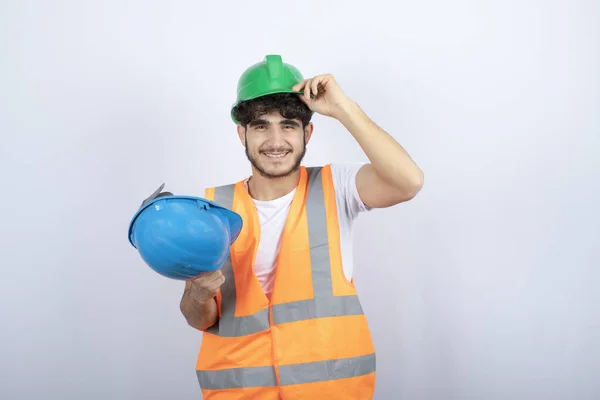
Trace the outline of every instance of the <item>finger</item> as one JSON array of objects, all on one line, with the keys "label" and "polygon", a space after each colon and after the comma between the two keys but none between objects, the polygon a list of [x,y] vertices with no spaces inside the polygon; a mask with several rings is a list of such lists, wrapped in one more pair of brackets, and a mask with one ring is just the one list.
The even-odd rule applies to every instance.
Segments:
[{"label": "finger", "polygon": [[306,106],[310,106],[309,103],[306,99],[304,94],[298,94],[298,96],[300,99]]},{"label": "finger", "polygon": [[215,289],[215,290],[207,288],[204,288],[201,292],[197,293],[196,298],[201,301],[203,301],[211,299],[215,297],[218,293],[218,288]]},{"label": "finger", "polygon": [[206,285],[209,286],[215,285],[220,286],[224,283],[225,279],[225,276],[222,274],[218,274],[220,275],[215,275],[211,280],[206,282]]},{"label": "finger", "polygon": [[315,98],[317,98],[319,95],[320,94],[318,88],[321,83],[319,79],[313,79],[311,86],[312,93],[313,93]]},{"label": "finger", "polygon": [[217,270],[206,280],[209,282],[215,282],[221,279],[222,277],[224,280],[224,276],[221,271],[222,270]]},{"label": "finger", "polygon": [[311,87],[312,79],[308,79],[310,80],[307,80],[304,90],[304,97],[307,103],[311,100]]},{"label": "finger", "polygon": [[301,91],[304,86],[305,86],[306,82],[306,80],[302,80],[304,81],[298,83],[292,87],[292,90],[295,92]]},{"label": "finger", "polygon": [[216,293],[219,289],[224,283],[225,282],[225,278],[223,277],[219,279],[214,281],[215,282],[211,282],[210,286],[208,286],[208,289],[211,293],[214,292]]},{"label": "finger", "polygon": [[189,279],[192,283],[195,281],[204,279],[212,273],[213,272],[203,272],[199,274],[198,275],[193,277]]},{"label": "finger", "polygon": [[303,86],[301,90],[302,94],[303,100],[306,101],[307,90],[306,89],[307,83],[309,82],[308,78],[306,81],[305,79]]},{"label": "finger", "polygon": [[198,284],[204,285],[215,280],[216,279],[220,276],[222,276],[222,274],[221,270],[214,270],[216,271],[204,272],[202,273],[196,277],[192,278],[192,283],[197,282],[198,282]]}]

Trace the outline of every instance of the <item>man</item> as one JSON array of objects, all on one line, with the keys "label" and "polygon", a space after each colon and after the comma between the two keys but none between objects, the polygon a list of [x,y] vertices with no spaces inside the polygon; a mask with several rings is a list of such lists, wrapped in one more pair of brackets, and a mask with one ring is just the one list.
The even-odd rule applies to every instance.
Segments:
[{"label": "man", "polygon": [[[252,168],[252,176],[236,183],[206,190],[205,197],[240,214],[245,224],[222,269],[187,282],[180,307],[189,325],[204,333],[196,368],[203,395],[206,400],[238,399],[372,399],[375,382],[375,354],[368,326],[353,284],[352,245],[352,223],[361,211],[387,207],[412,199],[423,186],[423,174],[400,144],[368,118],[356,103],[346,96],[332,75],[321,75],[305,80],[295,67],[282,63],[281,57],[273,55],[247,69],[238,82],[238,100],[232,111],[238,134]],[[357,141],[370,161],[366,164],[332,164],[321,167],[305,168],[301,163],[314,128],[310,118],[315,112],[338,120]]]}]

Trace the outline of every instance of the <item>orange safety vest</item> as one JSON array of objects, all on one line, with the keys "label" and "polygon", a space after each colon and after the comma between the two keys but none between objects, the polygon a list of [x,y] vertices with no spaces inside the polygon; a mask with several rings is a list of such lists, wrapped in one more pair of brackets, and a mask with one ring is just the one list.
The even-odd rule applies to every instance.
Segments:
[{"label": "orange safety vest", "polygon": [[346,279],[342,268],[337,208],[330,165],[323,167],[301,168],[299,183],[284,227],[271,300],[265,295],[253,270],[260,234],[260,226],[255,206],[243,181],[206,190],[206,198],[241,215],[244,225],[239,237],[231,247],[229,257],[221,269],[226,279],[217,296],[219,321],[204,332],[196,367],[197,374],[204,400],[257,399],[261,400],[340,399],[365,400],[374,396],[376,358],[370,332],[354,284]]}]

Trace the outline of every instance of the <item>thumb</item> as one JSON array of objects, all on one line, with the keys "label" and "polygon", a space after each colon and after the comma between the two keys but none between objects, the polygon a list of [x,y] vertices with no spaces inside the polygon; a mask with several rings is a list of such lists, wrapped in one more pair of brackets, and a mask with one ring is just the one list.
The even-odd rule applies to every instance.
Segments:
[{"label": "thumb", "polygon": [[292,87],[292,90],[296,92],[303,90],[301,89],[306,85],[306,81],[308,80],[303,80],[303,81],[297,84]]},{"label": "thumb", "polygon": [[190,277],[190,281],[202,280],[202,278],[204,278],[214,273],[214,271],[205,271],[207,272],[202,272],[199,274],[191,278]]},{"label": "thumb", "polygon": [[298,94],[297,96],[301,99],[304,104],[310,108],[311,108],[313,101],[313,99],[306,99],[306,96],[303,94]]}]

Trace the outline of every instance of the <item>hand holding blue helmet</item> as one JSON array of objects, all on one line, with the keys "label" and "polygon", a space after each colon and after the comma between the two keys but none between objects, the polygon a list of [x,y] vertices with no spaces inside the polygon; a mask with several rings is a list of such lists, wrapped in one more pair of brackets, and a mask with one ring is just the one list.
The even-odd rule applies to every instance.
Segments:
[{"label": "hand holding blue helmet", "polygon": [[153,270],[163,276],[178,280],[194,279],[203,273],[220,269],[228,256],[231,245],[235,242],[242,228],[243,221],[240,215],[213,202],[199,197],[175,195],[169,192],[162,192],[164,183],[154,193],[145,200],[130,222],[129,229],[129,242],[135,247],[146,264]]}]

